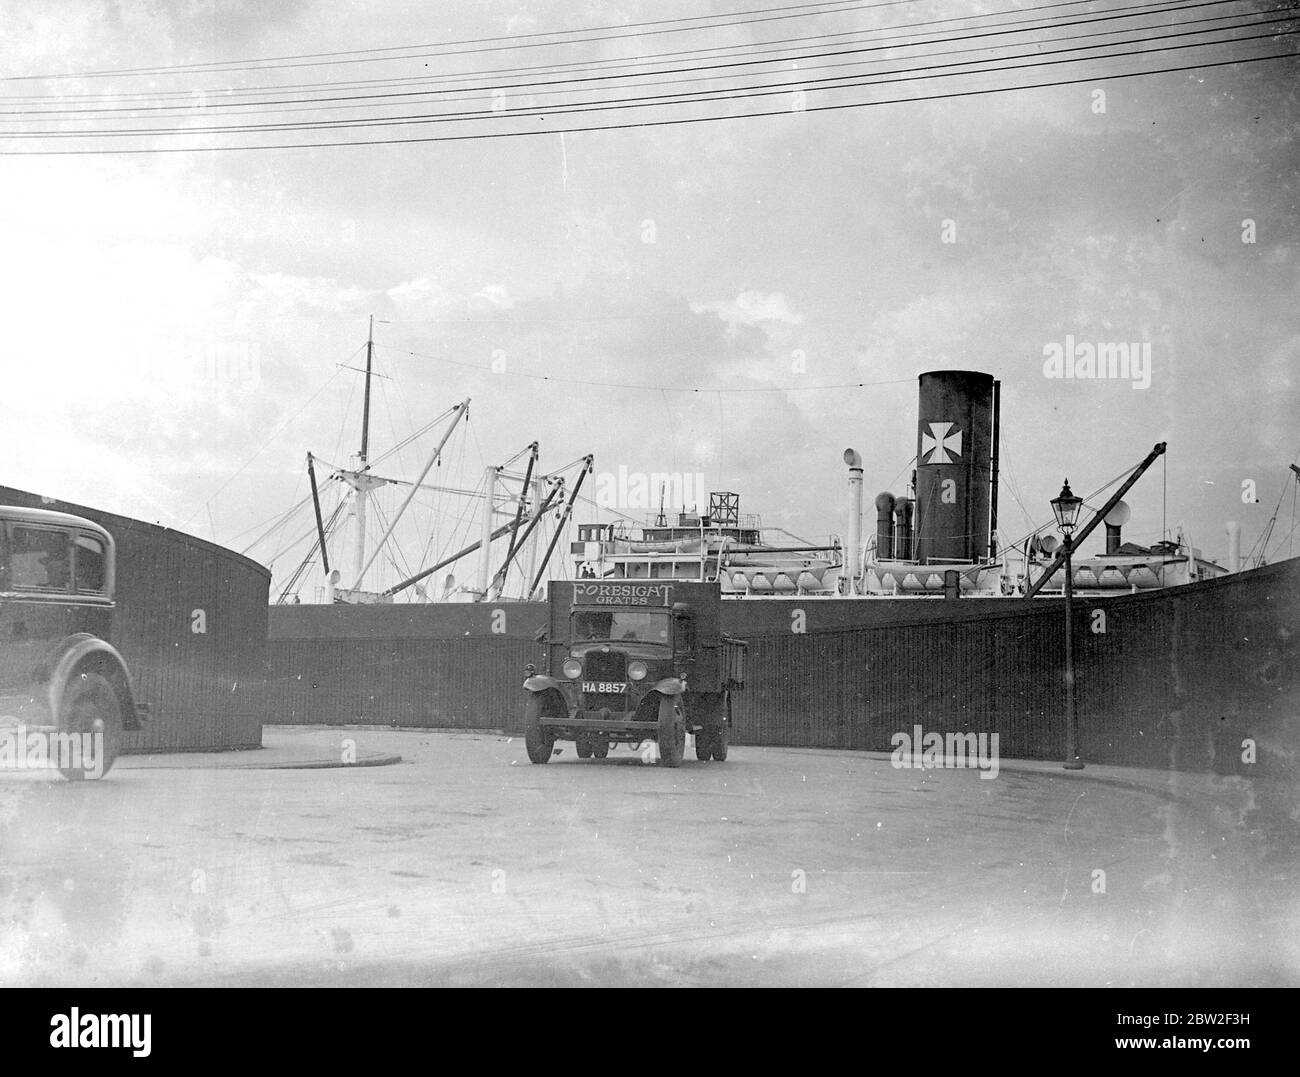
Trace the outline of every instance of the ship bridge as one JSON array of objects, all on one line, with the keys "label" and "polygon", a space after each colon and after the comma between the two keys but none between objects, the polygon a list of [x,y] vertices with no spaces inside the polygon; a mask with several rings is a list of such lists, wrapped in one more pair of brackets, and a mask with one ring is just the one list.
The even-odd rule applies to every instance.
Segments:
[{"label": "ship bridge", "polygon": [[571,544],[576,579],[671,579],[719,582],[725,594],[801,594],[832,593],[837,585],[841,560],[838,545],[775,545],[765,540],[760,516],[739,513],[739,495],[732,492],[712,492],[708,513],[681,510],[672,523],[662,511],[651,525],[625,521],[579,524],[578,539]]}]

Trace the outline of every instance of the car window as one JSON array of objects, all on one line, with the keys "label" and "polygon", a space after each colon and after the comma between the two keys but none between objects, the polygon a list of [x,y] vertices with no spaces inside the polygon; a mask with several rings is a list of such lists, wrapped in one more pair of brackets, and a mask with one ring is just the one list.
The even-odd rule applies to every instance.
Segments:
[{"label": "car window", "polygon": [[20,526],[14,526],[11,531],[10,568],[10,585],[15,589],[24,589],[50,591],[68,591],[70,582],[70,547],[68,534],[64,531]]},{"label": "car window", "polygon": [[105,556],[104,543],[99,537],[80,533],[76,539],[75,585],[78,592],[103,592],[105,588]]}]

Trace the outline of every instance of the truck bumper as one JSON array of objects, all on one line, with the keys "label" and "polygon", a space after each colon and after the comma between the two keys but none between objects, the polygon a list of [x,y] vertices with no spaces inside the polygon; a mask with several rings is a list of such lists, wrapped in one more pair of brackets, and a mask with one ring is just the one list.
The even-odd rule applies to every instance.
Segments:
[{"label": "truck bumper", "polygon": [[541,718],[541,724],[546,727],[577,728],[603,731],[654,732],[658,729],[658,721],[637,721],[632,719],[631,715],[612,712],[606,714],[580,711],[571,718]]}]

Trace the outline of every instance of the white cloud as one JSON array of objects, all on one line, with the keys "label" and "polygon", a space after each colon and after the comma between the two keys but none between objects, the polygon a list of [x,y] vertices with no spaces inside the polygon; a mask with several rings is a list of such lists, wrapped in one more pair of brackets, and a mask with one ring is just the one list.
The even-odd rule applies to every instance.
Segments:
[{"label": "white cloud", "polygon": [[691,303],[691,309],[696,313],[712,312],[730,325],[743,325],[752,326],[770,323],[792,326],[803,324],[803,316],[792,308],[789,299],[781,292],[744,291],[733,300]]},{"label": "white cloud", "polygon": [[286,312],[295,308],[320,311],[361,311],[365,301],[373,296],[371,291],[352,285],[342,285],[337,280],[326,277],[307,277],[276,272],[256,275],[252,278],[258,289],[250,299],[255,303]]},{"label": "white cloud", "polygon": [[505,286],[501,284],[489,284],[482,288],[472,296],[470,302],[472,306],[496,310],[502,310],[511,308],[515,306],[515,301]]}]

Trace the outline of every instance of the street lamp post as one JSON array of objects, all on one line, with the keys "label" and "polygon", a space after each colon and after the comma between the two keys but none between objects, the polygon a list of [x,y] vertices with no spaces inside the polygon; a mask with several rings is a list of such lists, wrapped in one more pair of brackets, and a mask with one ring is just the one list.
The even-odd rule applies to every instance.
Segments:
[{"label": "street lamp post", "polygon": [[1060,494],[1051,503],[1063,540],[1065,583],[1064,590],[1065,604],[1066,757],[1063,765],[1065,769],[1079,770],[1084,768],[1084,763],[1079,759],[1072,626],[1072,534],[1076,525],[1082,501],[1071,492],[1067,478]]}]

